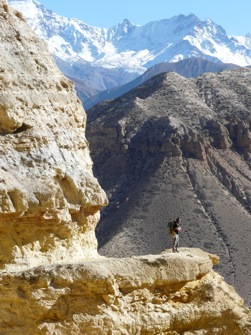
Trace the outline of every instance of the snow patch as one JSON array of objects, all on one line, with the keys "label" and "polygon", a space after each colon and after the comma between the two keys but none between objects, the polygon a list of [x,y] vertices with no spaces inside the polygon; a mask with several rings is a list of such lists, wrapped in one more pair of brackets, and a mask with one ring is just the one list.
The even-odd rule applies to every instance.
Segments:
[{"label": "snow patch", "polygon": [[21,11],[27,19],[30,26],[38,35],[48,42],[51,52],[60,59],[70,63],[80,59],[89,62],[94,66],[101,66],[108,69],[122,69],[128,72],[135,72],[139,74],[150,67],[161,62],[175,62],[195,56],[218,60],[227,63],[232,63],[243,66],[251,65],[251,36],[228,37],[224,29],[210,20],[201,21],[194,15],[179,15],[169,19],[151,22],[145,25],[138,26],[125,19],[114,27],[108,29],[93,27],[79,20],[66,18],[49,11],[36,0],[9,0],[10,5]]}]

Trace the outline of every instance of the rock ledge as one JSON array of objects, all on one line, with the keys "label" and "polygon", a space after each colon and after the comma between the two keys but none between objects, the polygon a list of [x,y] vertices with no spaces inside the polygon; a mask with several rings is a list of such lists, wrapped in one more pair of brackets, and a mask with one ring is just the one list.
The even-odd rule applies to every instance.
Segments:
[{"label": "rock ledge", "polygon": [[90,335],[119,334],[166,334],[170,335],[185,334],[229,334],[233,335],[250,334],[251,328],[251,313],[244,305],[242,299],[235,293],[234,289],[226,284],[222,278],[212,270],[212,266],[218,262],[218,257],[204,252],[198,249],[190,249],[182,248],[179,254],[174,254],[167,250],[159,255],[152,255],[128,258],[115,259],[102,257],[73,264],[42,266],[22,272],[3,274],[0,287],[2,300],[2,317],[5,322],[0,325],[0,333],[6,334],[6,329],[12,328],[12,332],[20,335],[29,333],[36,334],[86,334]]}]

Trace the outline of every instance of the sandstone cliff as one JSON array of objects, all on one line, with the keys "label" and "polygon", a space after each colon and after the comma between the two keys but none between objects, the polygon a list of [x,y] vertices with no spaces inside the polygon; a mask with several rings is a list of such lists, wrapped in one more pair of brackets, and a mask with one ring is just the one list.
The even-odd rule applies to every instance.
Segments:
[{"label": "sandstone cliff", "polygon": [[36,38],[27,26],[21,14],[11,10],[5,1],[1,1],[1,22],[0,83],[1,87],[0,100],[0,206],[1,220],[0,225],[2,241],[0,245],[0,256],[1,268],[14,269],[35,265],[81,258],[96,255],[96,241],[93,230],[99,218],[99,208],[107,202],[106,197],[92,173],[92,164],[89,153],[88,143],[85,137],[86,116],[76,95],[72,83],[59,72],[44,42]]},{"label": "sandstone cliff", "polygon": [[1,234],[0,253],[1,264],[0,275],[0,335],[7,335],[117,335],[121,334],[204,335],[248,335],[251,331],[250,312],[233,288],[227,285],[219,275],[212,271],[212,266],[218,262],[218,257],[195,249],[182,249],[178,255],[166,251],[161,254],[120,259],[109,259],[98,255],[94,230],[99,217],[99,209],[108,203],[105,194],[92,174],[92,164],[85,135],[85,114],[70,82],[61,75],[48,53],[46,46],[30,32],[20,13],[13,11],[4,0],[0,0],[1,49],[0,58],[1,73],[0,114],[0,175],[0,230]]}]

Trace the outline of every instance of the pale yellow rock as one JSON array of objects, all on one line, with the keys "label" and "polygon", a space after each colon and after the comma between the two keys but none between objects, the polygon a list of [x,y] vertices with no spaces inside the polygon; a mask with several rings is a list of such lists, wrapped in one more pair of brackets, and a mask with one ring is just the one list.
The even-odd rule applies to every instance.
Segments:
[{"label": "pale yellow rock", "polygon": [[10,334],[10,324],[13,333],[20,334],[73,334],[79,335],[86,334],[90,335],[121,334],[127,335],[136,334],[159,334],[168,335],[172,334],[201,335],[247,335],[251,333],[251,313],[244,305],[243,301],[235,292],[233,288],[227,285],[222,277],[212,271],[213,262],[217,262],[217,257],[208,254],[197,249],[187,249],[183,248],[178,255],[167,251],[160,255],[156,255],[119,259],[98,258],[80,263],[35,268],[16,274],[3,275],[0,287],[2,310],[2,317],[6,322],[0,326],[0,334]]},{"label": "pale yellow rock", "polygon": [[92,173],[92,163],[85,134],[86,115],[76,94],[72,83],[61,74],[48,51],[45,42],[41,41],[30,31],[20,13],[14,11],[2,0],[0,4],[0,89],[0,229],[2,236],[0,246],[0,267],[13,270],[48,263],[66,262],[72,259],[80,259],[98,256],[94,230],[99,218],[99,208],[105,205],[107,201],[106,196]]}]

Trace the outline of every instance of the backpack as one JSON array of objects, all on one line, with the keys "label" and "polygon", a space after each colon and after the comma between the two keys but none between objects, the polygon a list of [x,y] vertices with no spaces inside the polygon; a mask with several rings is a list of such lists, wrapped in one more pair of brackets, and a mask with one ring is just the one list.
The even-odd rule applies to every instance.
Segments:
[{"label": "backpack", "polygon": [[175,221],[169,221],[168,224],[168,231],[169,235],[172,235],[173,233],[173,228]]}]

